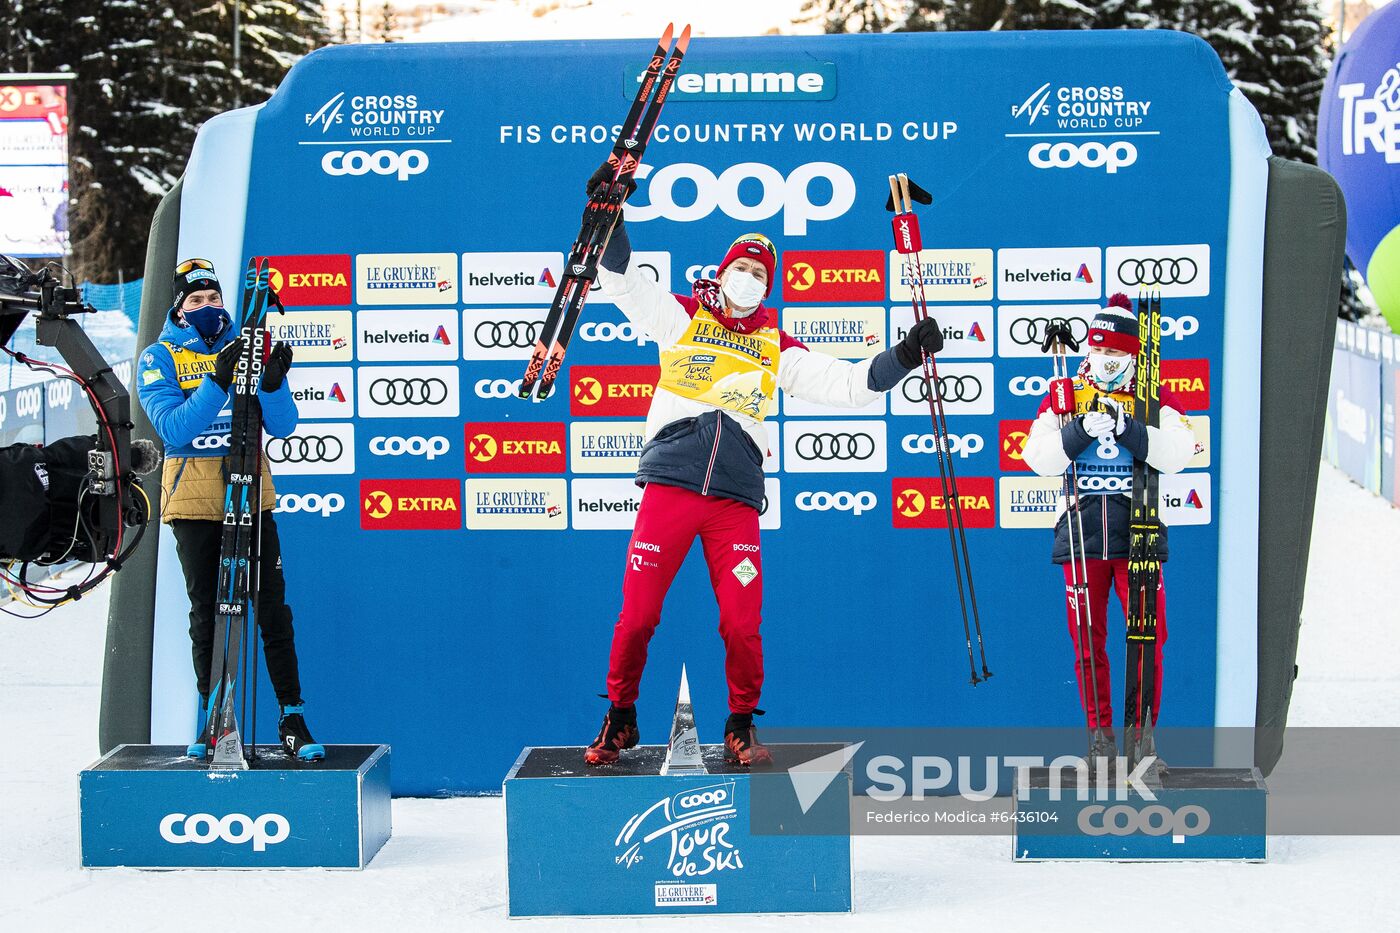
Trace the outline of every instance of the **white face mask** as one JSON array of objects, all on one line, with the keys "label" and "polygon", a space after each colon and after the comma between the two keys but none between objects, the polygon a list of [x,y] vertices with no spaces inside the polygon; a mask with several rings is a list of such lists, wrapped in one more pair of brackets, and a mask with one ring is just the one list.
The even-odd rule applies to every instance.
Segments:
[{"label": "white face mask", "polygon": [[752,310],[758,306],[765,294],[766,284],[750,273],[732,268],[726,271],[722,284],[722,290],[727,299],[739,310]]},{"label": "white face mask", "polygon": [[1135,368],[1135,359],[1131,356],[1111,356],[1106,354],[1090,352],[1087,358],[1091,377],[1103,390],[1112,391],[1126,385]]}]

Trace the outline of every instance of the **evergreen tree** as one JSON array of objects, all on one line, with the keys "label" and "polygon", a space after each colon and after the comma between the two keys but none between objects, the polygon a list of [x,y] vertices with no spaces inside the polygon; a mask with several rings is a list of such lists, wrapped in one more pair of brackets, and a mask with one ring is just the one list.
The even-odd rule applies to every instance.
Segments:
[{"label": "evergreen tree", "polygon": [[147,227],[158,201],[182,173],[198,128],[208,118],[235,105],[265,101],[296,59],[327,40],[318,0],[241,0],[241,81],[232,68],[232,0],[175,0],[158,7],[136,0],[10,0],[13,14],[0,20],[0,71],[72,72],[75,76],[70,93],[70,213],[72,265],[80,277],[102,282],[142,275]]},{"label": "evergreen tree", "polygon": [[401,38],[398,34],[399,25],[397,13],[389,0],[384,1],[374,25],[373,34],[376,40],[382,42],[392,42],[397,41]]}]

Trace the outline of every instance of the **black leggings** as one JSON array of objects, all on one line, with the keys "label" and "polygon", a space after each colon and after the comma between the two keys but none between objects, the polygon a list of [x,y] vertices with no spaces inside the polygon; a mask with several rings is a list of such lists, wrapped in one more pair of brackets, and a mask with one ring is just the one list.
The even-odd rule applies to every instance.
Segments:
[{"label": "black leggings", "polygon": [[[209,694],[215,625],[215,610],[223,527],[221,521],[174,519],[171,523],[191,605],[189,630],[194,668],[200,695],[207,698]],[[291,610],[285,603],[285,584],[278,533],[271,510],[262,512],[260,592],[256,611],[268,672],[280,705],[294,705],[302,702]]]}]

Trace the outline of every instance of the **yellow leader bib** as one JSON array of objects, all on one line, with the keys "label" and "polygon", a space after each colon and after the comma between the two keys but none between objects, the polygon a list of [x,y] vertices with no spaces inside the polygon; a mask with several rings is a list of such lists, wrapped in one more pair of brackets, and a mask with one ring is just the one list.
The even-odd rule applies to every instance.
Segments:
[{"label": "yellow leader bib", "polygon": [[780,353],[780,333],[777,327],[766,326],[748,334],[728,330],[707,310],[700,306],[696,311],[686,332],[675,344],[662,350],[660,356],[661,377],[658,386],[678,395],[761,421],[765,418],[776,388]]},{"label": "yellow leader bib", "polygon": [[214,371],[217,353],[202,353],[165,343],[172,356],[179,386],[182,390],[189,391],[197,389],[207,374]]}]

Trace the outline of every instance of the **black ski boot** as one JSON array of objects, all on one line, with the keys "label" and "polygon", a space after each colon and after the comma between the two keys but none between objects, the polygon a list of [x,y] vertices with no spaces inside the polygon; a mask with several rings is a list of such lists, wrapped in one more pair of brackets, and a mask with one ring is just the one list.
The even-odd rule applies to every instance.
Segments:
[{"label": "black ski boot", "polygon": [[638,744],[639,738],[635,706],[622,708],[610,705],[597,738],[585,751],[585,760],[588,765],[593,766],[612,764],[618,760],[620,751],[632,748]]},{"label": "black ski boot", "polygon": [[753,713],[731,713],[725,724],[725,738],[726,760],[748,767],[757,766],[772,766],[772,757],[770,751],[757,740],[753,719]]},{"label": "black ski boot", "polygon": [[313,739],[304,720],[304,704],[298,703],[294,705],[282,705],[278,726],[281,745],[288,754],[300,760],[308,761],[322,760],[325,756],[325,749]]},{"label": "black ski boot", "polygon": [[1096,767],[1098,758],[1107,758],[1109,762],[1109,769],[1113,769],[1118,752],[1116,738],[1111,728],[1096,727],[1092,730],[1088,752],[1088,756],[1091,772]]}]

